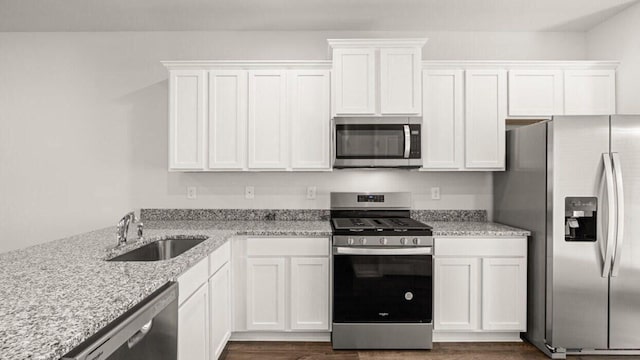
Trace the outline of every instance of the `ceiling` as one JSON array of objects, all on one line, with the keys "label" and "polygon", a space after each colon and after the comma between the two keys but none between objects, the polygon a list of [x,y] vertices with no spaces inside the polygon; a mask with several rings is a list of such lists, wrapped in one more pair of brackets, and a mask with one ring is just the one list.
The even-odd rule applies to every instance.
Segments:
[{"label": "ceiling", "polygon": [[0,31],[167,31],[236,30],[359,31],[585,31],[639,1],[635,0],[0,0]]}]

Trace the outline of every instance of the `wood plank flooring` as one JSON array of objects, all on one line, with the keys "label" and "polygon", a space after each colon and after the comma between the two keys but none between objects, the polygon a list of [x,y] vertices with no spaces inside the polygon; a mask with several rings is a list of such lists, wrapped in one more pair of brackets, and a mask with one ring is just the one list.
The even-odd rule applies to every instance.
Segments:
[{"label": "wood plank flooring", "polygon": [[[220,360],[243,360],[254,359],[277,360],[401,360],[415,360],[419,359],[436,360],[460,360],[464,359],[479,360],[505,360],[510,359],[519,360],[540,359],[549,359],[533,346],[527,343],[435,343],[432,351],[365,351],[333,350],[329,342],[229,342]],[[635,356],[570,356],[568,360],[631,360],[640,358]]]}]

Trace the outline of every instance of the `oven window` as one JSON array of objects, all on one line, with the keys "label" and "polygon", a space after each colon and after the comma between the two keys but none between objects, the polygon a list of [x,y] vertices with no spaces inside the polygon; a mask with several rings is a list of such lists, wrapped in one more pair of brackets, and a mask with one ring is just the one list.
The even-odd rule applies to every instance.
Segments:
[{"label": "oven window", "polygon": [[404,158],[404,130],[403,125],[336,125],[336,158],[352,159],[365,158],[369,159],[400,158]]},{"label": "oven window", "polygon": [[400,255],[396,256],[382,255],[334,255],[334,322],[432,322],[432,257],[428,255]]}]

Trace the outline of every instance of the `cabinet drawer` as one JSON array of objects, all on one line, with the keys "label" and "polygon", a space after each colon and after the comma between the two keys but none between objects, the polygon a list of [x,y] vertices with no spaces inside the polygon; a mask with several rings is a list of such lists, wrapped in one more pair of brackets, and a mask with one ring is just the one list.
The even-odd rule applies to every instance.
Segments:
[{"label": "cabinet drawer", "polygon": [[186,271],[178,277],[179,293],[179,306],[194,293],[203,283],[207,282],[208,276],[208,258],[205,258]]},{"label": "cabinet drawer", "polygon": [[209,275],[213,275],[225,264],[230,260],[231,249],[230,240],[225,243],[209,255]]},{"label": "cabinet drawer", "polygon": [[247,241],[247,256],[329,256],[329,243],[328,238],[249,238]]},{"label": "cabinet drawer", "polygon": [[471,238],[473,237],[457,238],[452,237],[450,238],[434,238],[434,256],[441,256],[474,257],[525,257],[527,253],[527,237],[507,238]]}]

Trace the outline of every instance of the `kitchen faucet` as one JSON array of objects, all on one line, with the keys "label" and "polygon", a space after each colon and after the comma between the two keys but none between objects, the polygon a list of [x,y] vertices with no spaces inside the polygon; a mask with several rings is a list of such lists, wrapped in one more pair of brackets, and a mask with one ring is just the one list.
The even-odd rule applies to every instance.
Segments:
[{"label": "kitchen faucet", "polygon": [[117,224],[117,246],[121,246],[126,244],[129,226],[131,222],[137,223],[137,230],[138,240],[142,240],[143,234],[143,223],[135,216],[135,212],[131,211],[125,215]]}]

